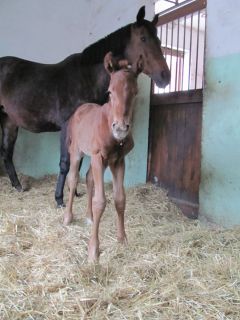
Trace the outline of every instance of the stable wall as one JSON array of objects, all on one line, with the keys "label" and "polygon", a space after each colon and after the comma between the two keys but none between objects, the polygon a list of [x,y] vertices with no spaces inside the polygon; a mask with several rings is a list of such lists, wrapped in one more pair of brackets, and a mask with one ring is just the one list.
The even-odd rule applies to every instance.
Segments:
[{"label": "stable wall", "polygon": [[205,216],[213,222],[226,226],[230,226],[240,224],[240,172],[239,168],[240,160],[240,91],[239,87],[240,79],[240,43],[239,39],[240,29],[240,22],[239,18],[240,6],[240,2],[236,0],[221,1],[217,0],[210,0],[207,6],[207,40],[206,63],[206,88],[204,94],[203,123],[202,136],[202,161],[200,195],[200,217]]},{"label": "stable wall", "polygon": [[[125,25],[135,21],[137,12],[142,5],[146,5],[146,18],[152,19],[154,12],[154,1],[126,0],[119,1],[99,0],[24,0],[2,0],[0,4],[0,56],[9,55],[44,63],[57,63],[72,53],[80,52],[87,46]],[[17,141],[14,156],[14,160],[17,171],[31,176],[38,177],[48,174],[58,173],[59,153],[59,133],[49,133],[33,134],[21,129]],[[133,132],[135,143],[135,148],[127,158],[126,175],[126,185],[130,186],[145,182],[146,178],[147,158],[150,81],[147,77],[141,75],[139,79],[139,92],[134,117],[135,121]],[[88,161],[85,161],[83,175],[88,165]],[[108,172],[106,180],[110,178]]]}]

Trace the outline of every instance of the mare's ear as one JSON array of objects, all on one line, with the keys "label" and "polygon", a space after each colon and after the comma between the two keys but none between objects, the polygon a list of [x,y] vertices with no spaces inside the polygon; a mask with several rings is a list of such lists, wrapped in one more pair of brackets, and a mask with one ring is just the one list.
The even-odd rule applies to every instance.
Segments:
[{"label": "mare's ear", "polygon": [[142,6],[139,10],[136,18],[138,26],[139,25],[140,25],[144,19],[145,15],[145,6]]},{"label": "mare's ear", "polygon": [[136,71],[135,71],[137,76],[143,71],[144,67],[144,63],[142,55],[140,55],[136,65]]},{"label": "mare's ear", "polygon": [[156,26],[158,21],[158,14],[156,14],[153,19],[152,22],[154,26]]},{"label": "mare's ear", "polygon": [[107,72],[110,74],[113,72],[114,72],[115,68],[114,67],[114,61],[112,53],[113,52],[109,52],[105,55],[104,60],[104,66]]}]

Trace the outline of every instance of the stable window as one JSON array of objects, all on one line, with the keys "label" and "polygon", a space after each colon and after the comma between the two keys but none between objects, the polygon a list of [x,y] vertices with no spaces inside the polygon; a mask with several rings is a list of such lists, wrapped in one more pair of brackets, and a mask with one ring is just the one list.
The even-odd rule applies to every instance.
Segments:
[{"label": "stable window", "polygon": [[190,90],[201,89],[203,88],[204,80],[204,58],[205,36],[205,20],[206,14],[205,10],[206,2],[202,0],[193,1],[189,0],[158,0],[155,5],[155,12],[159,14],[158,31],[158,35],[161,41],[163,53],[165,57],[171,72],[171,83],[164,89],[159,89],[155,84],[152,91],[155,93],[165,93]]}]

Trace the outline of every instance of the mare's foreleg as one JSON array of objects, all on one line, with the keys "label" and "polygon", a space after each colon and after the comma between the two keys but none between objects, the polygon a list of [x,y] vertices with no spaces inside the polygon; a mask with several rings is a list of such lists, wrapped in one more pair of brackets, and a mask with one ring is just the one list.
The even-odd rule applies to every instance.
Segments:
[{"label": "mare's foreleg", "polygon": [[11,121],[7,115],[2,113],[0,115],[0,120],[2,131],[2,139],[1,152],[6,170],[7,173],[10,179],[12,186],[16,188],[19,191],[23,191],[23,189],[20,183],[16,173],[12,158],[13,158],[13,153],[15,144],[17,137],[18,131],[18,127],[13,123]]},{"label": "mare's foreleg", "polygon": [[78,174],[79,164],[80,162],[79,155],[75,154],[71,157],[70,168],[68,175],[69,196],[69,198],[67,203],[66,210],[64,215],[63,224],[66,225],[67,225],[72,222],[73,218],[73,214],[72,209],[74,196],[76,191],[78,180]]},{"label": "mare's foreleg", "polygon": [[55,194],[55,199],[57,203],[57,206],[60,207],[64,206],[63,197],[63,193],[66,177],[68,173],[70,165],[70,156],[69,156],[67,144],[66,139],[67,127],[67,123],[65,123],[61,130],[60,147],[60,161],[59,165],[60,167],[60,171],[58,177]]},{"label": "mare's foreleg", "polygon": [[124,221],[124,217],[126,202],[126,197],[124,187],[124,180],[125,164],[124,159],[121,159],[114,164],[110,165],[111,173],[112,171],[113,181],[113,194],[115,206],[117,213],[118,217],[117,222],[117,238],[118,242],[125,244],[127,243],[127,239],[125,231]]},{"label": "mare's foreleg", "polygon": [[99,256],[99,239],[98,235],[99,229],[99,224],[106,205],[106,199],[104,189],[104,178],[103,176],[105,168],[101,154],[96,154],[91,157],[91,164],[92,172],[94,183],[94,195],[92,201],[93,220],[91,237],[90,237],[88,249],[88,261],[93,262],[97,260]]}]

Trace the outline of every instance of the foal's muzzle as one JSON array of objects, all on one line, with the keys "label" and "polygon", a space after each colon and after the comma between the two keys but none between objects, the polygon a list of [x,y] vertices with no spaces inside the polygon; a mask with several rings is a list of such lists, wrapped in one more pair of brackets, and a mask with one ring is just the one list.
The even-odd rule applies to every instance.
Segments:
[{"label": "foal's muzzle", "polygon": [[116,121],[112,123],[112,131],[114,138],[118,140],[122,140],[125,139],[128,134],[130,130],[130,124],[126,123],[120,123]]}]

